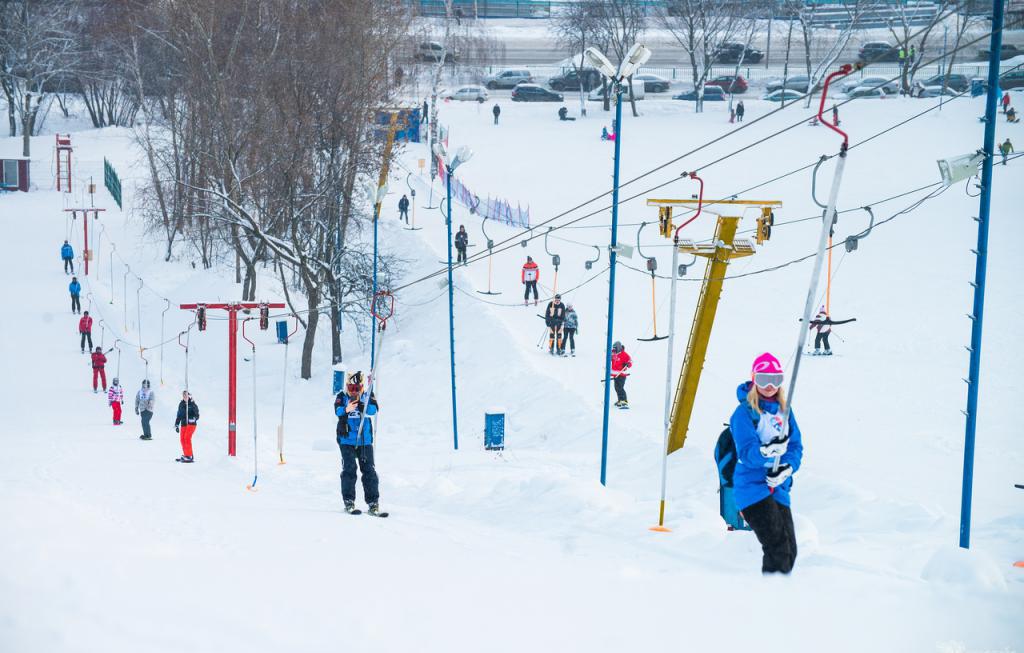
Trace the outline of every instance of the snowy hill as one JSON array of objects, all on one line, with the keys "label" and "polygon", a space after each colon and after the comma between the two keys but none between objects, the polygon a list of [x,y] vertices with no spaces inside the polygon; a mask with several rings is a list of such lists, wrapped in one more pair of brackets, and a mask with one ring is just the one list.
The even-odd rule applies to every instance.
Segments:
[{"label": "snowy hill", "polygon": [[[453,452],[449,393],[447,294],[434,278],[401,291],[381,356],[376,457],[387,521],[342,514],[326,338],[314,379],[299,380],[297,346],[283,371],[284,350],[269,332],[257,332],[258,492],[245,491],[253,476],[251,357],[245,344],[239,357],[238,457],[226,454],[226,329],[223,320],[190,337],[188,386],[202,409],[194,466],[173,464],[180,450],[172,416],[185,380],[185,351],[173,341],[145,352],[158,398],[153,442],[139,442],[136,416],[115,428],[104,400],[91,392],[57,252],[64,237],[81,250],[80,225],[69,225],[61,209],[89,201],[78,190],[106,156],[123,172],[125,213],[101,191],[103,237],[82,301],[107,328],[104,347],[121,338],[108,366],[133,397],[146,368],[137,348],[160,342],[163,301],[165,341],[193,320],[177,303],[235,299],[239,293],[228,268],[202,272],[183,260],[167,263],[131,208],[145,173],[127,130],[76,131],[76,192],[69,198],[51,188],[52,135],[34,138],[34,192],[0,195],[8,319],[3,325],[4,419],[0,556],[0,649],[14,651],[441,650],[590,650],[936,651],[1015,650],[1024,644],[1019,622],[1024,570],[1010,566],[1024,557],[1024,467],[1011,384],[1024,362],[1016,335],[1024,315],[1013,224],[1023,200],[1019,159],[995,170],[971,550],[957,549],[969,319],[978,203],[958,185],[881,225],[935,188],[880,202],[939,180],[934,160],[973,151],[981,143],[981,100],[961,99],[858,145],[928,107],[927,100],[858,101],[842,108],[852,147],[839,209],[872,205],[877,225],[854,253],[833,252],[832,315],[858,321],[835,329],[834,357],[805,359],[794,409],[804,434],[805,464],[797,475],[793,503],[800,553],[790,578],[760,576],[760,548],[751,533],[727,533],[719,515],[712,448],[755,355],[771,350],[790,368],[811,261],[726,282],[685,448],[669,457],[668,535],[647,530],[657,519],[667,341],[637,342],[652,333],[650,277],[637,253],[618,269],[614,335],[635,358],[628,389],[632,410],[611,413],[607,488],[598,484],[608,260],[583,268],[608,241],[607,198],[553,221],[551,227],[597,212],[549,236],[547,248],[561,257],[557,288],[581,315],[576,358],[555,358],[539,347],[542,305],[523,307],[518,271],[529,253],[541,266],[541,286],[553,288],[553,272],[542,236],[494,255],[490,297],[486,259],[455,271],[460,449]],[[689,197],[697,188],[679,173],[699,169],[707,196],[783,200],[771,241],[730,267],[730,276],[769,270],[812,252],[819,224],[814,217],[809,169],[749,192],[744,190],[836,152],[839,139],[823,128],[802,125],[714,165],[708,164],[808,115],[797,106],[736,133],[719,106],[697,115],[686,103],[648,99],[622,127],[622,180],[629,180],[710,140],[713,145],[623,188],[619,241],[636,246],[638,224],[658,219],[647,197]],[[475,191],[529,204],[535,225],[611,188],[612,145],[597,138],[608,118],[593,105],[589,119],[559,123],[553,107],[502,103],[501,125],[493,126],[489,106],[445,104],[439,112],[454,147],[469,144],[477,153],[456,175]],[[395,168],[380,227],[382,247],[407,261],[406,283],[438,269],[446,249],[444,217],[429,208],[429,179]],[[704,268],[696,264],[679,285],[674,387]],[[494,406],[508,412],[507,450],[501,456],[482,450],[483,413]],[[670,245],[648,224],[639,244],[669,272]],[[368,346],[346,325],[346,367],[367,370]],[[401,229],[394,205],[414,186],[418,232]],[[479,219],[457,203],[453,222],[467,225],[474,256],[485,247]],[[287,385],[285,465],[275,465],[283,372]],[[868,227],[866,211],[841,214],[836,241]],[[655,293],[659,334],[668,331],[668,280],[658,278]],[[697,240],[712,236],[713,218],[707,214],[685,230]],[[525,237],[517,229],[489,223],[487,233],[497,242]],[[426,148],[408,145],[399,158],[412,171]],[[268,269],[259,295],[279,301],[279,286]],[[754,99],[746,104],[748,123],[773,107]],[[1019,128],[1000,122],[997,138],[1021,138]],[[822,166],[819,195],[831,179],[832,162]],[[2,139],[0,153],[18,150],[21,140]]]}]

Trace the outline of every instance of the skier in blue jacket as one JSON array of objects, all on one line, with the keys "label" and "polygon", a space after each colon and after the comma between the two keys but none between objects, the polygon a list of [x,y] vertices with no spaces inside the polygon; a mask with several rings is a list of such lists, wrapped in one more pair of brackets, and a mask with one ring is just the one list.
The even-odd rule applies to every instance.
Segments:
[{"label": "skier in blue jacket", "polygon": [[[737,453],[737,462],[733,478],[735,503],[744,518],[754,531],[763,549],[762,573],[778,572],[787,574],[792,570],[797,552],[790,497],[793,481],[792,476],[800,467],[802,456],[801,433],[792,411],[788,411],[788,422],[783,421],[787,406],[782,385],[784,377],[781,365],[773,355],[765,352],[754,361],[751,380],[740,384],[737,390],[738,405],[729,422]],[[773,471],[777,460],[779,469]]]},{"label": "skier in blue jacket", "polygon": [[357,467],[361,473],[364,497],[368,505],[370,514],[379,515],[379,480],[374,467],[372,421],[368,418],[378,413],[378,406],[375,396],[364,393],[364,381],[362,372],[357,371],[351,375],[344,390],[337,395],[334,404],[338,420],[336,436],[341,452],[343,467],[341,474],[341,490],[346,512],[359,514],[355,508]]},{"label": "skier in blue jacket", "polygon": [[80,298],[81,286],[76,277],[73,276],[72,280],[68,287],[71,298],[72,312],[76,314],[81,312]]},{"label": "skier in blue jacket", "polygon": [[75,274],[73,262],[74,255],[73,248],[66,239],[61,248],[61,257],[64,263],[64,270],[67,275],[70,267],[70,274]]}]

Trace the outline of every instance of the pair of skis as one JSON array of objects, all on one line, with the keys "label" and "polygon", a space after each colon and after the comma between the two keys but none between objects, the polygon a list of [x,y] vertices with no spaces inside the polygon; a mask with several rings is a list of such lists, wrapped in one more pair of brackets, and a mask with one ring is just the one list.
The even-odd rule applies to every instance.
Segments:
[{"label": "pair of skis", "polygon": [[[370,516],[381,518],[385,518],[389,517],[389,512],[373,512],[367,511],[366,514]],[[359,515],[363,514],[363,510],[352,507],[351,509],[347,508],[345,510],[346,513],[350,515]]]}]

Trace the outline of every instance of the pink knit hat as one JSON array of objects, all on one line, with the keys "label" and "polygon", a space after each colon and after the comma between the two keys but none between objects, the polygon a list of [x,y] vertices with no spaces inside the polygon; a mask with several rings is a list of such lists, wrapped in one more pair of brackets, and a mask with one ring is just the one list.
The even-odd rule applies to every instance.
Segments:
[{"label": "pink knit hat", "polygon": [[757,357],[753,363],[752,368],[752,375],[759,373],[770,373],[783,374],[783,369],[777,358],[770,353],[766,352]]}]

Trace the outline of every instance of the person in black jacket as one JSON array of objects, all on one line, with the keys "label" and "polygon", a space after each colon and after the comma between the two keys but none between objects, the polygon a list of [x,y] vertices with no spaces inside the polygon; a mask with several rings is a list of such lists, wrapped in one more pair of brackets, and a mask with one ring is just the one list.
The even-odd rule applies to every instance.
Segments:
[{"label": "person in black jacket", "polygon": [[494,124],[497,125],[499,124],[499,118],[501,111],[500,107],[497,103],[492,107],[492,112],[494,119]]},{"label": "person in black jacket", "polygon": [[404,219],[407,225],[409,222],[408,210],[409,208],[409,199],[404,193],[398,203],[398,208],[400,213],[399,220]]},{"label": "person in black jacket", "polygon": [[560,294],[556,294],[553,299],[548,305],[545,312],[545,322],[549,330],[549,354],[563,356],[564,354],[564,337],[563,328],[566,313],[564,304],[562,304]]},{"label": "person in black jacket", "polygon": [[185,463],[193,463],[192,437],[196,429],[199,416],[199,408],[192,398],[188,391],[184,391],[177,411],[175,423],[175,431],[180,433],[180,439],[183,455],[175,461]]},{"label": "person in black jacket", "polygon": [[467,261],[466,250],[468,246],[468,234],[465,229],[464,225],[460,225],[458,232],[456,234],[454,239],[457,252],[457,263],[466,263]]}]

